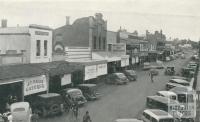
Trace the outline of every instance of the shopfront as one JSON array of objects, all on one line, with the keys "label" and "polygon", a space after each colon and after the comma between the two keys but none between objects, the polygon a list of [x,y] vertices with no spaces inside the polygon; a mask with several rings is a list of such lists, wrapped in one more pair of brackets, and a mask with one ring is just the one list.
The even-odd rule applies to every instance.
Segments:
[{"label": "shopfront", "polygon": [[123,55],[125,56],[121,56],[121,68],[123,69],[129,66],[129,55]]},{"label": "shopfront", "polygon": [[0,112],[5,112],[6,108],[6,104],[12,104],[13,102],[24,101],[24,98],[29,95],[36,94],[40,92],[47,91],[47,84],[48,84],[46,79],[45,72],[42,70],[35,67],[32,67],[28,64],[19,64],[21,65],[0,66]]},{"label": "shopfront", "polygon": [[149,62],[148,57],[148,52],[140,52],[139,59],[139,63],[142,64],[145,62]]}]

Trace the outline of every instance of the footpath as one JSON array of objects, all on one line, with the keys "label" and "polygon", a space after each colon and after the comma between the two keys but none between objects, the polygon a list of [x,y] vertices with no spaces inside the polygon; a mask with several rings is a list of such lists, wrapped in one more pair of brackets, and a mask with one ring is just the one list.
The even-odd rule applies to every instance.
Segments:
[{"label": "footpath", "polygon": [[196,92],[197,94],[196,99],[197,97],[196,108],[196,117],[195,122],[200,122],[200,68],[197,76]]}]

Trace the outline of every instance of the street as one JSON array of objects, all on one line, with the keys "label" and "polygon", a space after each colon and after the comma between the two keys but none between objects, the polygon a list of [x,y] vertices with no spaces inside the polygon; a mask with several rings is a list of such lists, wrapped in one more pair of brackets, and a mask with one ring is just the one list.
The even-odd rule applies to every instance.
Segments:
[{"label": "street", "polygon": [[[144,110],[145,106],[146,97],[150,95],[155,95],[156,92],[160,90],[164,90],[166,82],[170,79],[170,76],[165,76],[164,73],[164,69],[159,69],[159,75],[154,77],[154,83],[150,82],[150,77],[148,73],[148,71],[137,71],[138,79],[136,82],[131,82],[127,85],[116,86],[114,85],[109,85],[101,84],[98,89],[98,90],[102,95],[102,96],[99,100],[86,103],[83,107],[80,108],[79,115],[77,122],[82,122],[82,118],[85,112],[89,111],[92,121],[93,122],[114,122],[115,119],[120,118],[139,118],[141,114],[142,111]],[[41,119],[39,122],[73,122],[74,119],[69,112],[69,114],[64,113],[62,116]],[[189,57],[190,57],[190,53],[186,54],[186,59],[180,59],[180,58],[173,61],[163,63],[167,66],[171,66],[171,65],[175,66],[175,71],[179,71],[183,65],[187,62]]]}]

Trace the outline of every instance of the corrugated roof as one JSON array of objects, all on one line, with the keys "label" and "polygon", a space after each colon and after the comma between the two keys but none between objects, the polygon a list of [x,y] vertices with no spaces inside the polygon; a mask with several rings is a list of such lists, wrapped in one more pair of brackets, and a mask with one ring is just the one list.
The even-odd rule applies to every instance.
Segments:
[{"label": "corrugated roof", "polygon": [[68,62],[64,61],[53,61],[55,62],[41,63],[31,64],[32,66],[37,67],[44,70],[48,72],[50,76],[53,76],[63,74],[68,74],[73,72],[77,70],[82,70],[83,66],[81,65],[74,65]]},{"label": "corrugated roof", "polygon": [[45,74],[45,71],[39,68],[35,67],[33,67],[29,64],[19,64],[17,65],[10,65],[0,66],[0,83],[2,79],[3,80],[6,80],[20,78],[26,77],[37,76],[44,74]]}]

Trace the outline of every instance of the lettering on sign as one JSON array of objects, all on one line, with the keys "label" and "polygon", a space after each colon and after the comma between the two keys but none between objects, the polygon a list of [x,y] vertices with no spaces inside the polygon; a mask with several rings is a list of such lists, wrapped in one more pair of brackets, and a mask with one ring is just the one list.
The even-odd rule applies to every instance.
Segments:
[{"label": "lettering on sign", "polygon": [[24,96],[40,92],[48,90],[47,89],[46,77],[43,75],[41,76],[29,78],[26,78],[24,81]]},{"label": "lettering on sign", "polygon": [[97,67],[97,74],[98,76],[107,74],[107,64],[98,64]]},{"label": "lettering on sign", "polygon": [[87,80],[92,79],[97,77],[97,69],[96,65],[91,65],[93,66],[85,66],[85,80]]},{"label": "lettering on sign", "polygon": [[41,35],[48,36],[50,34],[47,32],[39,31],[35,31],[35,35]]}]

